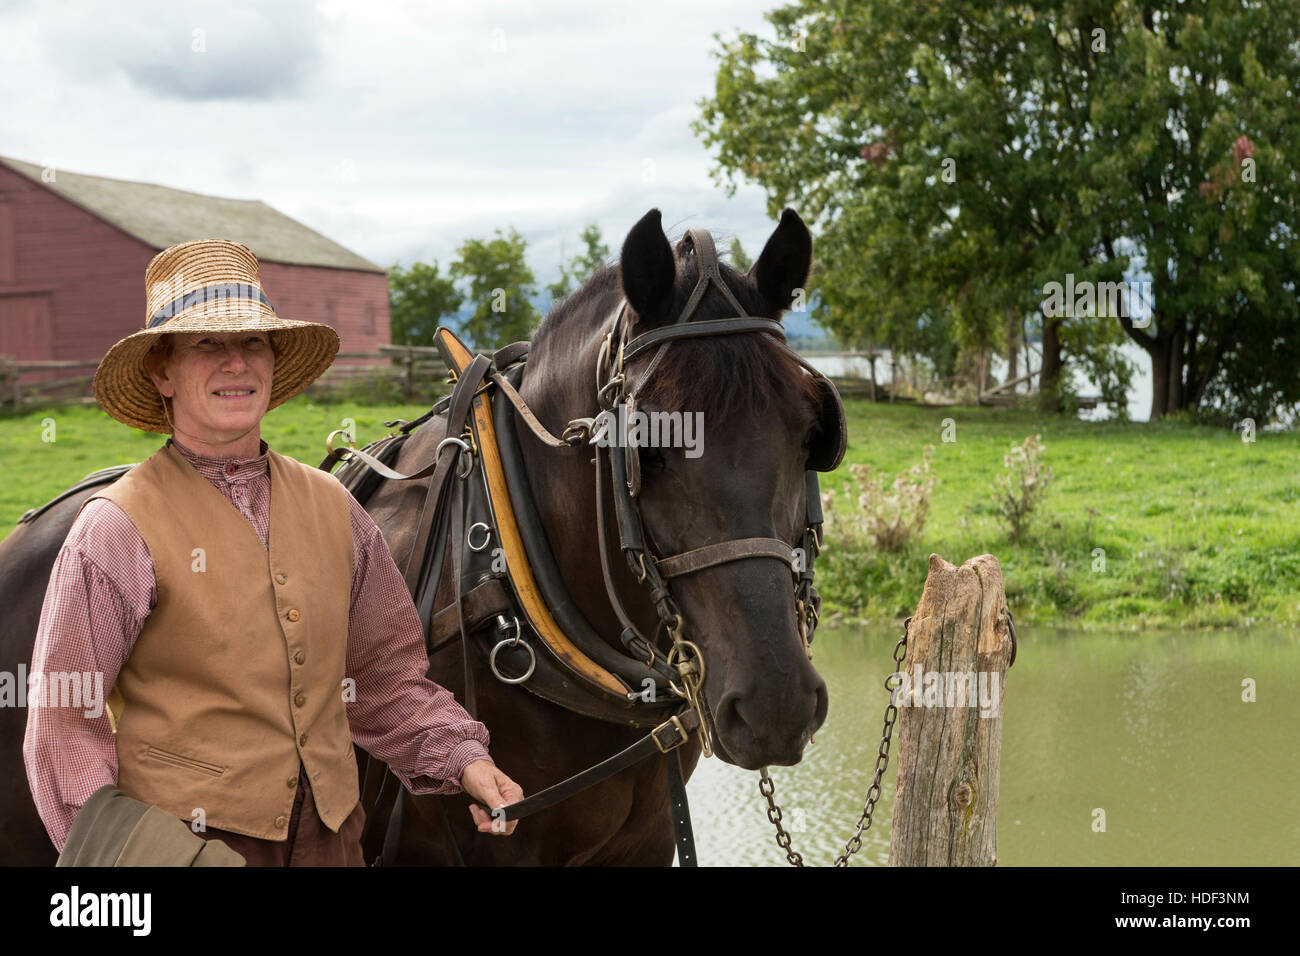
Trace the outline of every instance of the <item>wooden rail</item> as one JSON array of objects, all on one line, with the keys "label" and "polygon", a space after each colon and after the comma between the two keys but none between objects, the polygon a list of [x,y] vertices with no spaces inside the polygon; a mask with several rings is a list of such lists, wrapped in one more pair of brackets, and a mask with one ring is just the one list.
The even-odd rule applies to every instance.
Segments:
[{"label": "wooden rail", "polygon": [[[435,347],[381,345],[376,352],[340,352],[331,366],[313,384],[311,388],[329,392],[353,382],[375,376],[393,377],[400,381],[404,396],[414,396],[430,383],[443,383],[448,375],[448,367]],[[17,361],[11,356],[0,355],[0,406],[15,409],[40,402],[57,401],[73,404],[95,403],[91,385],[100,360]],[[88,373],[50,377],[51,372],[86,369]]]}]

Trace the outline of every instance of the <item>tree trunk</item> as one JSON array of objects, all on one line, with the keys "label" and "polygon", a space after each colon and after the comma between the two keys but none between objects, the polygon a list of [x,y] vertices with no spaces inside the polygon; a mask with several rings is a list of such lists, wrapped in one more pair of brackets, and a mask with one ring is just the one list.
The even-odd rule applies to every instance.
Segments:
[{"label": "tree trunk", "polygon": [[1007,340],[1007,357],[1008,367],[1006,381],[1012,381],[1018,377],[1018,322],[1016,314],[1012,311],[1008,313],[1006,330]]},{"label": "tree trunk", "polygon": [[1063,366],[1061,357],[1060,320],[1055,320],[1045,317],[1043,321],[1042,344],[1042,358],[1039,376],[1039,391],[1049,410],[1061,411],[1060,395]]},{"label": "tree trunk", "polygon": [[[908,632],[903,686],[897,692],[899,716],[896,732],[898,767],[889,866],[991,866],[996,864],[1001,718],[1006,674],[1012,654],[1011,624],[999,564],[991,554],[969,559],[958,569],[932,553],[925,587]],[[974,673],[974,687],[957,677]]]},{"label": "tree trunk", "polygon": [[1147,349],[1152,365],[1152,401],[1149,420],[1153,421],[1189,407],[1190,392],[1183,387],[1186,332],[1183,322],[1179,321],[1171,335],[1163,333],[1153,340]]},{"label": "tree trunk", "polygon": [[1156,338],[1147,350],[1152,366],[1152,400],[1149,415],[1149,421],[1154,422],[1163,417],[1168,411],[1168,405],[1170,366],[1170,338]]}]

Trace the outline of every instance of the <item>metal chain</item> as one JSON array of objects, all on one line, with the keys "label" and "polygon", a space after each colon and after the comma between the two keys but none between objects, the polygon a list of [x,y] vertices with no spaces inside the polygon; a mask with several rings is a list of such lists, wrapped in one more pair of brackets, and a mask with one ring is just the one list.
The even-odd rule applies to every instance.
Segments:
[{"label": "metal chain", "polygon": [[[909,617],[905,622],[903,635],[894,649],[893,658],[896,665],[895,672],[885,679],[884,686],[890,693],[890,700],[885,710],[882,736],[876,761],[874,779],[868,791],[863,811],[857,823],[855,835],[846,843],[845,851],[833,862],[836,867],[847,866],[849,858],[860,849],[863,833],[871,827],[874,810],[881,793],[881,783],[887,768],[893,729],[898,713],[893,694],[901,685],[908,635],[908,629],[913,618]],[[774,785],[765,766],[760,772],[759,790],[768,803],[767,815],[777,830],[776,843],[785,851],[787,860],[792,866],[803,867],[802,856],[791,848],[791,837],[781,824],[783,813],[774,798]]]}]

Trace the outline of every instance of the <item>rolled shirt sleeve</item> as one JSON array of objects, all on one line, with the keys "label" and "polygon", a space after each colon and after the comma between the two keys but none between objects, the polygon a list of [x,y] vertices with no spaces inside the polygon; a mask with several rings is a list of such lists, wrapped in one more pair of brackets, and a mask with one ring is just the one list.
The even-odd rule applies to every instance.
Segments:
[{"label": "rolled shirt sleeve", "polygon": [[[26,773],[36,807],[55,847],[61,851],[76,813],[97,788],[117,783],[118,765],[114,738],[105,703],[154,600],[155,580],[147,548],[128,517],[113,503],[103,499],[89,502],[78,515],[56,559],[43,602],[29,678],[28,714],[23,749]],[[79,701],[60,700],[50,675],[78,675]]]}]

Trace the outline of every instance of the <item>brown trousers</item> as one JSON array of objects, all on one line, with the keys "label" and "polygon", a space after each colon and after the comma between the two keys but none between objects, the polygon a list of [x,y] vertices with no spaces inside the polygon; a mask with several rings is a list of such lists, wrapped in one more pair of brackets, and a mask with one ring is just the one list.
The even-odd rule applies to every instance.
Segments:
[{"label": "brown trousers", "polygon": [[300,765],[298,785],[285,841],[269,841],[215,828],[197,834],[205,839],[220,839],[233,850],[244,856],[248,866],[365,866],[360,840],[366,816],[360,801],[335,834],[318,816],[305,769]]}]

